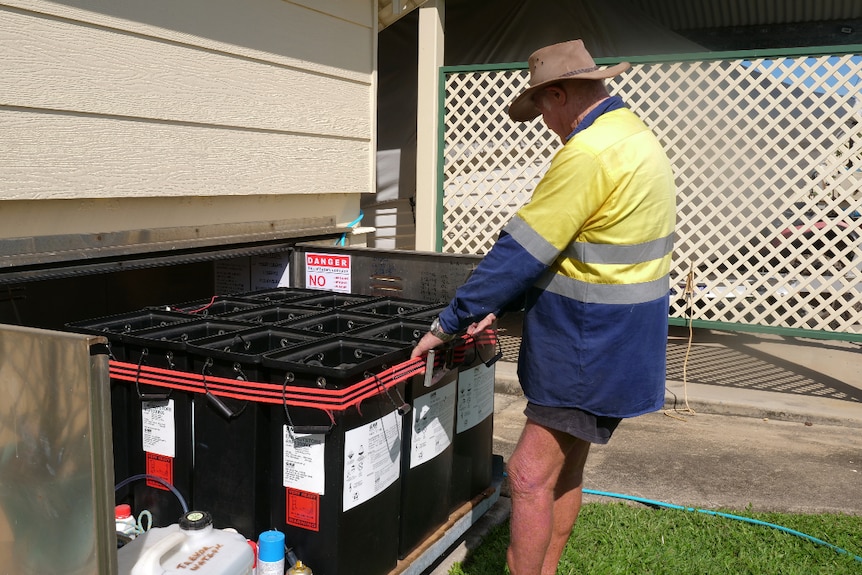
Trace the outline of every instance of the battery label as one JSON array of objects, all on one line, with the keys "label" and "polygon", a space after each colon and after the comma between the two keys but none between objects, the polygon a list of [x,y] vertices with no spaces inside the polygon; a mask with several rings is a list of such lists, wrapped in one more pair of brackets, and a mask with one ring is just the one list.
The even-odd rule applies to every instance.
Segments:
[{"label": "battery label", "polygon": [[[146,453],[146,472],[148,476],[153,476],[165,480],[168,484],[173,485],[173,458],[168,457],[152,453]],[[168,487],[160,482],[151,479],[147,479],[146,486],[157,488],[162,490],[169,491]]]},{"label": "battery label", "polygon": [[456,382],[454,381],[442,387],[415,399],[412,412],[413,418],[411,441],[411,448],[410,469],[414,468],[432,459],[444,451],[452,442],[453,437]]},{"label": "battery label", "polygon": [[175,458],[175,419],[174,400],[170,399],[166,401],[142,401],[142,450],[148,453],[152,453],[171,458]]},{"label": "battery label", "polygon": [[458,379],[458,388],[456,433],[461,433],[475,426],[483,421],[493,413],[494,405],[494,392],[495,366],[487,367],[483,363],[472,368],[461,372]]},{"label": "battery label", "polygon": [[361,504],[382,492],[396,481],[400,475],[401,448],[402,438],[401,417],[394,411],[385,416],[360,427],[345,432],[344,451],[344,464],[343,511],[347,511]]},{"label": "battery label", "polygon": [[320,507],[320,497],[318,494],[287,487],[286,492],[286,524],[317,532],[319,531]]},{"label": "battery label", "polygon": [[290,433],[288,426],[284,424],[283,429],[283,486],[323,495],[325,483],[325,434],[304,434]]}]

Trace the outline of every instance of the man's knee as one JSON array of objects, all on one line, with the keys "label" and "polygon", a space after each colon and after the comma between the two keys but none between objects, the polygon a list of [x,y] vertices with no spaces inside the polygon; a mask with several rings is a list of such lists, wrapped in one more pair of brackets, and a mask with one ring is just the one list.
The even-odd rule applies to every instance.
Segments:
[{"label": "man's knee", "polygon": [[544,490],[553,491],[560,469],[542,465],[533,452],[528,449],[522,449],[515,452],[507,464],[507,473],[510,487],[513,496],[532,495]]},{"label": "man's knee", "polygon": [[525,496],[530,496],[544,488],[540,477],[536,474],[531,472],[528,465],[526,469],[522,466],[518,464],[517,460],[511,460],[507,466],[507,473],[511,495],[514,498]]}]

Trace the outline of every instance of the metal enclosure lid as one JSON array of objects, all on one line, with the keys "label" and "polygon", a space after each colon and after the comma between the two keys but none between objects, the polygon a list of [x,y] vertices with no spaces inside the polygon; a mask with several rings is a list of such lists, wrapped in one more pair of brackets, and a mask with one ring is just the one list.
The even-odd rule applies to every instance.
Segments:
[{"label": "metal enclosure lid", "polygon": [[116,574],[117,566],[114,514],[113,464],[107,347],[105,337],[52,331],[0,324],[0,394],[7,399],[0,406],[0,485],[0,525],[8,525],[9,534],[0,526],[0,563],[8,573]]}]

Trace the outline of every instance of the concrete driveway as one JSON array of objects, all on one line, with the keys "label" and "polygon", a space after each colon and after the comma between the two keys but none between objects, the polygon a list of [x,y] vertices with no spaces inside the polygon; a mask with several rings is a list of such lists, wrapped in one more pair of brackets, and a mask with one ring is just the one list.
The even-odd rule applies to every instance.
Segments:
[{"label": "concrete driveway", "polygon": [[[809,513],[829,512],[862,515],[862,428],[811,421],[783,421],[764,417],[718,414],[698,411],[693,414],[668,410],[623,421],[608,445],[593,445],[585,473],[585,487],[594,491],[615,493],[699,508],[745,510],[750,504],[752,511],[775,511]],[[523,425],[525,400],[521,396],[497,393],[495,397],[494,451],[506,459],[511,453]],[[585,501],[612,501],[608,498],[587,495]]]}]

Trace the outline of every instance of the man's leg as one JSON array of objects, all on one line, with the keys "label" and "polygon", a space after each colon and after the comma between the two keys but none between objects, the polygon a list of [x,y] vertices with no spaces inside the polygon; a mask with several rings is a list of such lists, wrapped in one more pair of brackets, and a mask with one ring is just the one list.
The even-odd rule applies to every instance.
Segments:
[{"label": "man's leg", "polygon": [[512,575],[537,575],[544,572],[542,567],[555,557],[553,568],[547,572],[552,574],[578,513],[580,502],[580,487],[583,468],[589,448],[589,444],[564,433],[549,429],[528,420],[513,454],[507,466],[512,498],[511,535],[507,559]]},{"label": "man's leg", "polygon": [[543,575],[555,575],[563,551],[579,514],[582,500],[583,471],[591,443],[574,437],[574,443],[566,456],[566,461],[557,482],[555,494],[554,509],[554,522],[552,534],[541,573]]}]

